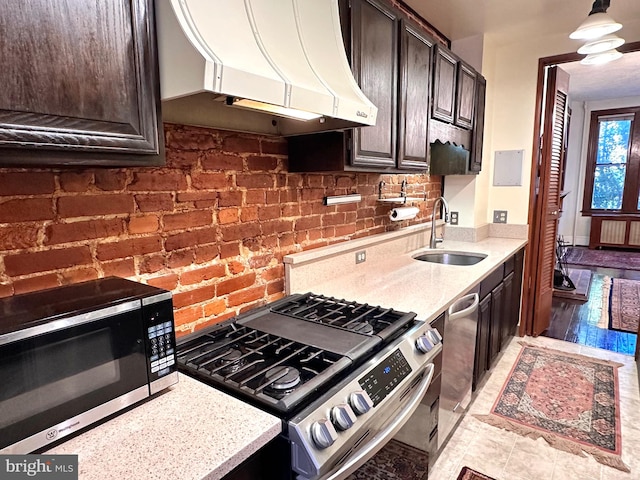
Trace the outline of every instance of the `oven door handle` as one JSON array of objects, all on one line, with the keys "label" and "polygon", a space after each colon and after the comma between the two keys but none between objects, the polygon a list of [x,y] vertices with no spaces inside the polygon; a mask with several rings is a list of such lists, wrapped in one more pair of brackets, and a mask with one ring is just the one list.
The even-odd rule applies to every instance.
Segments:
[{"label": "oven door handle", "polygon": [[424,376],[418,385],[415,391],[410,398],[399,414],[394,417],[392,422],[379,432],[369,441],[359,448],[355,455],[348,460],[338,469],[321,478],[324,480],[336,480],[340,479],[356,470],[377,453],[401,428],[406,423],[417,408],[429,387],[433,377],[435,367],[432,362],[424,370]]}]

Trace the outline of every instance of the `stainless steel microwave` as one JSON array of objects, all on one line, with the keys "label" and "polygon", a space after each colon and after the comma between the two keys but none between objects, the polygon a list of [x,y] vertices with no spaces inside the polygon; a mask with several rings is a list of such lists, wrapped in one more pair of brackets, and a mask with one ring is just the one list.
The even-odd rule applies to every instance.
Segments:
[{"label": "stainless steel microwave", "polygon": [[178,382],[177,367],[175,361],[175,335],[171,292],[117,277],[109,277],[0,299],[0,426],[0,454],[19,454],[30,453],[82,429],[93,423],[132,405]]}]

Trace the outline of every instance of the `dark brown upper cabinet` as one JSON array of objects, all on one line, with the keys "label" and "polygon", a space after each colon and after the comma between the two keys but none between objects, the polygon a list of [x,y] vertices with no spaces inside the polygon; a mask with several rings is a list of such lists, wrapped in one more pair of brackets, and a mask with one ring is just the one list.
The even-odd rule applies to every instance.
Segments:
[{"label": "dark brown upper cabinet", "polygon": [[434,42],[417,27],[402,17],[399,11],[379,0],[353,0],[340,2],[346,49],[350,56],[352,71],[362,91],[378,108],[376,125],[339,132],[330,132],[289,138],[289,171],[363,171],[376,172],[425,171],[428,167],[427,152],[430,110],[431,73]]},{"label": "dark brown upper cabinet", "polygon": [[469,170],[473,173],[480,173],[482,166],[482,159],[485,111],[486,83],[485,77],[477,73],[476,82],[476,87],[474,117],[471,145],[470,160]]},{"label": "dark brown upper cabinet", "polygon": [[96,2],[69,0],[34,0],[16,3],[10,0],[0,0],[2,41],[0,45],[0,61],[2,65],[0,96],[0,165],[164,165],[164,149],[160,110],[153,5],[153,0],[107,0]]},{"label": "dark brown upper cabinet", "polygon": [[456,56],[443,46],[438,45],[435,50],[432,117],[448,123],[453,123],[455,111],[457,74],[457,66],[458,60]]},{"label": "dark brown upper cabinet", "polygon": [[471,129],[473,125],[475,105],[476,77],[475,71],[469,66],[461,61],[458,64],[455,111],[454,124],[463,128]]}]

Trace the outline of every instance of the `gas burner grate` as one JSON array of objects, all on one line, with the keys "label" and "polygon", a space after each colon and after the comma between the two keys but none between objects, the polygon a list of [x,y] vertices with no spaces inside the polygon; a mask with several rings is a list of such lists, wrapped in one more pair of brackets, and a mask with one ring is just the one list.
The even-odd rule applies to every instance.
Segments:
[{"label": "gas burner grate", "polygon": [[324,324],[367,335],[378,335],[382,332],[396,330],[413,319],[415,315],[396,311],[392,309],[349,301],[326,296],[309,293],[298,297],[293,297],[282,303],[271,308],[272,312],[283,314],[298,319]]}]

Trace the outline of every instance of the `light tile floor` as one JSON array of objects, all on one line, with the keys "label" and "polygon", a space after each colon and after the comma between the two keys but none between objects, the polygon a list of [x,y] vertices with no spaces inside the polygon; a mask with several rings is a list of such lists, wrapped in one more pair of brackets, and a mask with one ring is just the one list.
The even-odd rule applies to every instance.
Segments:
[{"label": "light tile floor", "polygon": [[[544,337],[515,337],[506,348],[470,407],[468,412],[429,472],[429,480],[456,480],[462,467],[466,466],[493,477],[497,480],[635,480],[640,478],[640,396],[637,371],[634,357]],[[590,456],[581,457],[552,448],[542,438],[534,440],[488,425],[474,418],[473,414],[488,414],[521,349],[519,341],[618,362],[625,365],[618,369],[619,379],[622,446],[622,460],[632,469],[630,474],[598,463]]]}]

